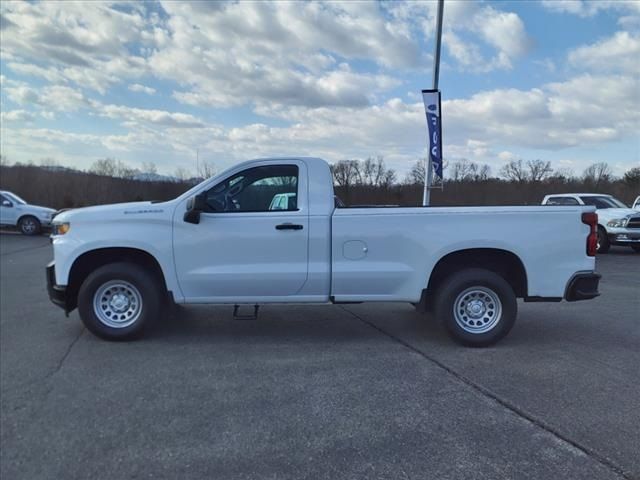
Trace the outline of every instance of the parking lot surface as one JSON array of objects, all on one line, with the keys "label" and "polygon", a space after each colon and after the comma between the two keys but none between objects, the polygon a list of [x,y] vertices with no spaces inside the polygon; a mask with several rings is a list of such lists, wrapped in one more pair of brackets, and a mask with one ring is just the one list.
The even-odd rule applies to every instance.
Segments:
[{"label": "parking lot surface", "polygon": [[404,304],[371,304],[336,306],[264,306],[257,321],[232,320],[232,307],[181,307],[139,342],[111,343],[99,340],[84,329],[75,311],[68,319],[47,298],[43,268],[53,255],[47,238],[0,234],[0,479],[96,478],[335,479],[343,478],[442,479],[553,478],[574,479],[640,479],[640,255],[619,247],[598,259],[602,296],[592,301],[555,304],[519,304],[520,315],[511,334],[494,348],[469,349],[453,344],[435,322]]}]

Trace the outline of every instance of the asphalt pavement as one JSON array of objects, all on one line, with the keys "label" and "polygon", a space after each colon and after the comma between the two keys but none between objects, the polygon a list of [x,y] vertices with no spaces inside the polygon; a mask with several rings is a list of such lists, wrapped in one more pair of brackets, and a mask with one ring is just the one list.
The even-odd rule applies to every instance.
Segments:
[{"label": "asphalt pavement", "polygon": [[519,304],[519,318],[509,336],[492,349],[468,349],[454,344],[434,321],[405,304],[371,304],[336,306],[263,306],[258,321],[232,320],[232,307],[181,307],[140,342],[110,343],[97,339],[84,329],[75,311],[68,318],[47,299],[43,268],[53,255],[47,237],[30,238],[6,233],[0,235],[0,479],[176,479],[383,479],[640,479],[640,256],[629,249],[614,248],[610,254],[598,258],[602,297],[586,302],[551,304]]}]

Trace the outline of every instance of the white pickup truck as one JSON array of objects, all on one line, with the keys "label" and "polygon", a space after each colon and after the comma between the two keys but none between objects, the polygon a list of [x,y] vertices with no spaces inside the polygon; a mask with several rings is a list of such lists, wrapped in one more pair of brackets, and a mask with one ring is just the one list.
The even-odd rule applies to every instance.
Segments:
[{"label": "white pickup truck", "polygon": [[[47,268],[49,298],[68,313],[77,307],[87,329],[103,338],[113,340],[135,338],[171,304],[232,304],[253,306],[270,303],[410,302],[423,311],[433,311],[456,341],[471,346],[488,346],[506,335],[515,323],[518,297],[528,301],[574,301],[597,297],[600,276],[594,271],[597,217],[593,207],[451,207],[337,208],[329,164],[318,158],[257,159],[236,166],[204,182],[173,200],[161,203],[145,202],[90,207],[63,212],[55,218],[53,235],[54,259]],[[284,194],[289,198],[287,209],[273,209],[273,197]]]}]

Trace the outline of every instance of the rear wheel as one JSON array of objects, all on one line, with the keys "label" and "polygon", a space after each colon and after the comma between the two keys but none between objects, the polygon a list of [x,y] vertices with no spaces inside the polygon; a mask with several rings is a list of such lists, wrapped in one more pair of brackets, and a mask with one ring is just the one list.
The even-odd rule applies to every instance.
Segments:
[{"label": "rear wheel", "polygon": [[141,266],[129,263],[114,263],[100,267],[89,275],[82,284],[78,294],[78,309],[84,325],[94,334],[104,339],[111,340],[127,340],[140,337],[147,326],[153,322],[160,314],[163,297],[161,294],[162,288],[156,278]]},{"label": "rear wheel", "polygon": [[474,269],[461,270],[450,276],[438,289],[436,293],[435,306],[436,317],[442,322],[450,335],[458,342],[466,346],[481,347],[492,345],[505,336],[513,327],[517,313],[517,303],[515,294],[512,288],[503,277],[493,272],[483,269]]},{"label": "rear wheel", "polygon": [[610,242],[609,242],[606,230],[604,228],[599,226],[597,234],[597,253],[603,254],[608,252],[610,248]]},{"label": "rear wheel", "polygon": [[28,216],[22,217],[19,221],[18,226],[22,234],[27,235],[38,235],[41,231],[41,225],[39,220],[35,216]]}]

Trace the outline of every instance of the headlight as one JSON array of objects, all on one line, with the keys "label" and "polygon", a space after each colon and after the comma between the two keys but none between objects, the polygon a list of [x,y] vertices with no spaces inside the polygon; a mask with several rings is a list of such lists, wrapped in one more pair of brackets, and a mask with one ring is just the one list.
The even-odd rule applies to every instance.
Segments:
[{"label": "headlight", "polygon": [[70,225],[67,221],[63,223],[54,223],[52,226],[52,234],[55,235],[63,235],[67,233],[70,229]]},{"label": "headlight", "polygon": [[619,219],[613,219],[606,223],[608,227],[618,228],[625,227],[627,224],[628,219],[626,218],[621,218]]}]

